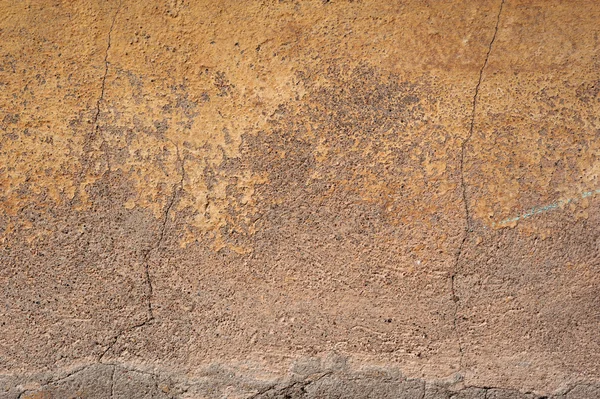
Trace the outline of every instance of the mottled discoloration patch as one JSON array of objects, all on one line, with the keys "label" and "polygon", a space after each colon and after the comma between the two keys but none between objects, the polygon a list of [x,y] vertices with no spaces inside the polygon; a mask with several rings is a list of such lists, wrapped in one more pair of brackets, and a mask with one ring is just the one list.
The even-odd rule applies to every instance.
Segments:
[{"label": "mottled discoloration patch", "polygon": [[[402,80],[400,75],[385,74],[375,68],[364,65],[347,70],[332,66],[323,71],[301,73],[300,78],[307,92],[300,102],[290,102],[280,106],[264,132],[246,135],[242,149],[242,160],[248,159],[254,173],[266,175],[268,183],[257,187],[256,196],[260,215],[259,230],[286,224],[281,218],[300,218],[298,222],[320,229],[328,238],[349,239],[346,224],[360,222],[357,233],[367,235],[379,245],[386,246],[403,260],[390,268],[405,267],[410,271],[426,266],[430,269],[443,268],[445,260],[453,254],[456,236],[447,212],[458,213],[461,207],[456,180],[456,152],[459,142],[442,124],[445,115],[436,113],[439,98],[444,86],[427,75],[413,82]],[[354,220],[344,214],[353,208],[361,210]]]}]

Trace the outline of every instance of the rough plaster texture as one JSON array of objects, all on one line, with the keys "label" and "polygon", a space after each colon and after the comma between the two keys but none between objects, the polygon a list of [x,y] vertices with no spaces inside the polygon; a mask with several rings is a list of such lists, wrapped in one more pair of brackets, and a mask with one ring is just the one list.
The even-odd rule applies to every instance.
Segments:
[{"label": "rough plaster texture", "polygon": [[180,0],[0,1],[0,398],[404,398],[433,399],[600,398],[600,22],[600,4],[594,1],[519,0],[469,1],[198,1]]}]

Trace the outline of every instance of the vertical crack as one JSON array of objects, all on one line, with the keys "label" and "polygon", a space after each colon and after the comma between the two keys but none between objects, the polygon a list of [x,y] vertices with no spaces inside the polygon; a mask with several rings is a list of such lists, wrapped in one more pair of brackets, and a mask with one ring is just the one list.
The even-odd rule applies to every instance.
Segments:
[{"label": "vertical crack", "polygon": [[176,148],[177,158],[181,168],[181,172],[180,173],[181,177],[178,183],[173,186],[171,197],[165,208],[164,215],[158,240],[153,247],[145,251],[143,259],[145,277],[147,288],[147,303],[148,321],[154,320],[152,303],[153,287],[149,265],[149,259],[150,253],[154,250],[159,250],[164,238],[170,214],[177,198],[183,189],[183,187],[185,176],[185,158],[182,158],[180,154],[179,147],[171,141]]},{"label": "vertical crack", "polygon": [[113,368],[111,376],[111,399],[115,398],[114,397],[114,381],[116,369],[116,366],[113,365]]},{"label": "vertical crack", "polygon": [[480,86],[483,78],[483,74],[488,62],[497,34],[501,15],[505,0],[502,0],[500,6],[499,11],[497,15],[494,33],[490,42],[488,48],[484,62],[480,69],[478,81],[476,85],[473,97],[471,117],[468,136],[463,141],[461,145],[460,172],[460,176],[462,191],[462,195],[466,220],[466,233],[470,232],[471,228],[471,219],[468,199],[467,194],[467,188],[464,175],[464,163],[466,152],[466,147],[472,136],[474,131],[476,112]]},{"label": "vertical crack", "polygon": [[100,95],[96,103],[96,110],[95,114],[93,118],[92,127],[92,132],[97,132],[99,128],[98,123],[98,119],[100,114],[100,110],[101,104],[104,98],[106,86],[106,80],[108,75],[109,67],[108,57],[112,42],[112,32],[113,32],[117,17],[121,7],[121,2],[119,5],[113,17],[110,28],[108,33],[107,46],[105,51],[104,62],[105,69],[101,81],[101,90]]},{"label": "vertical crack", "polygon": [[170,141],[176,147],[177,158],[180,165],[180,173],[181,177],[179,181],[174,184],[170,198],[165,207],[163,219],[161,225],[159,236],[154,245],[144,251],[142,261],[144,268],[144,276],[146,288],[146,316],[144,320],[126,329],[121,331],[113,337],[106,349],[98,356],[98,363],[102,363],[104,357],[114,346],[122,335],[128,332],[141,328],[154,320],[152,300],[154,288],[151,278],[149,260],[150,254],[155,250],[159,251],[164,239],[170,215],[174,205],[183,188],[185,177],[185,158],[181,156],[178,145]]},{"label": "vertical crack", "polygon": [[461,153],[459,166],[461,189],[462,187],[462,198],[464,206],[465,220],[466,220],[464,233],[455,258],[454,270],[451,276],[451,289],[452,299],[455,303],[453,318],[453,329],[457,336],[460,356],[459,361],[459,369],[462,369],[463,353],[462,341],[457,332],[457,316],[459,305],[459,298],[456,294],[455,287],[455,279],[463,250],[469,234],[472,230],[470,210],[467,192],[467,186],[464,174],[464,164],[466,153],[466,147],[472,136],[474,131],[476,113],[480,87],[482,82],[484,71],[487,65],[498,32],[501,15],[505,1],[506,0],[502,0],[498,11],[493,35],[490,41],[484,61],[480,69],[477,83],[475,87],[472,103],[471,117],[468,134],[461,144]]},{"label": "vertical crack", "polygon": [[[97,137],[100,131],[99,121],[101,110],[101,105],[104,100],[106,88],[106,82],[109,70],[109,54],[112,44],[112,35],[118,15],[121,9],[122,4],[122,0],[120,0],[112,19],[107,38],[107,44],[104,56],[104,72],[101,79],[100,94],[96,102],[95,111],[91,122],[92,126],[90,131],[85,137],[82,145],[83,153],[81,161],[82,167],[75,180],[76,182],[76,186],[81,190],[81,184],[90,168],[92,163],[90,154],[92,151],[91,144]],[[108,170],[111,171],[109,154],[105,151],[105,156]],[[75,194],[70,202],[71,207],[77,196]]]},{"label": "vertical crack", "polygon": [[[104,58],[104,73],[102,77],[100,95],[96,103],[96,108],[95,113],[92,120],[92,131],[90,135],[90,139],[92,140],[96,138],[99,132],[99,125],[98,121],[101,111],[101,104],[104,100],[105,93],[106,87],[106,82],[108,74],[109,68],[109,63],[108,59],[109,53],[112,43],[112,32],[113,32],[117,17],[121,9],[122,4],[122,0],[119,3],[112,20],[110,28],[108,34],[107,45]],[[110,160],[107,153],[106,155],[107,159],[107,167],[110,172]]]}]

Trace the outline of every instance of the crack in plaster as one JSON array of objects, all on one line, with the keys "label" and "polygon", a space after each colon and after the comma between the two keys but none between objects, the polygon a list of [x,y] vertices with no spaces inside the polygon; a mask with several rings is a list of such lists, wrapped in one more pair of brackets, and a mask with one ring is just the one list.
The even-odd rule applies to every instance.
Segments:
[{"label": "crack in plaster", "polygon": [[493,35],[488,47],[485,59],[480,69],[478,81],[475,87],[472,103],[471,119],[468,134],[461,144],[461,154],[459,167],[462,192],[462,198],[464,206],[465,218],[466,220],[464,233],[455,258],[454,269],[451,276],[451,289],[452,299],[455,304],[453,315],[453,329],[457,337],[459,349],[459,371],[462,367],[464,353],[461,339],[457,332],[457,316],[459,305],[459,298],[456,294],[455,283],[455,279],[460,259],[464,249],[464,246],[472,229],[467,190],[467,186],[464,174],[464,162],[466,154],[466,147],[472,136],[474,131],[476,113],[479,91],[483,78],[484,71],[486,67],[498,32],[500,20],[505,0],[502,0],[497,14],[495,27]]},{"label": "crack in plaster", "polygon": [[[152,302],[153,286],[149,268],[149,257],[151,252],[155,250],[159,250],[164,239],[170,213],[179,193],[183,190],[183,185],[185,177],[185,168],[184,163],[185,159],[181,157],[178,146],[173,141],[177,152],[177,158],[181,165],[181,180],[173,186],[171,197],[165,208],[163,220],[161,224],[160,234],[158,239],[152,247],[144,251],[142,262],[144,266],[144,277],[147,288],[147,317],[141,322],[121,331],[113,338],[108,346],[98,357],[98,363],[102,363],[103,358],[113,347],[118,341],[121,336],[126,333],[142,327],[154,320]],[[102,77],[100,95],[96,103],[96,110],[92,120],[92,130],[89,137],[86,141],[93,140],[100,130],[99,121],[101,110],[101,104],[104,100],[106,89],[106,82],[109,70],[109,54],[112,43],[112,33],[116,24],[116,20],[122,6],[122,0],[121,0],[113,17],[108,34],[107,43],[104,59],[104,73]],[[107,156],[107,168],[110,173],[110,161]],[[89,163],[85,169],[89,169]]]},{"label": "crack in plaster", "polygon": [[333,374],[333,371],[329,371],[322,374],[315,379],[311,379],[311,376],[307,376],[305,379],[291,383],[278,387],[277,388],[278,384],[274,384],[270,386],[247,398],[248,399],[254,399],[258,398],[267,393],[272,391],[275,393],[280,393],[293,387],[298,386],[304,393],[306,387],[319,381],[324,378]]},{"label": "crack in plaster", "polygon": [[111,341],[107,348],[102,352],[98,358],[98,362],[101,364],[104,357],[114,346],[118,341],[120,337],[126,333],[142,327],[155,320],[152,303],[153,290],[154,290],[150,272],[149,257],[153,250],[160,251],[160,247],[164,239],[169,218],[172,209],[178,197],[183,189],[184,180],[186,175],[185,170],[185,157],[182,158],[178,147],[174,142],[173,144],[176,148],[177,158],[181,166],[181,178],[173,187],[171,197],[165,208],[164,215],[162,222],[159,236],[155,244],[150,248],[144,251],[142,262],[144,266],[144,272],[145,284],[147,288],[146,298],[147,316],[143,321],[119,332]]},{"label": "crack in plaster", "polygon": [[[93,141],[100,130],[99,122],[101,111],[101,104],[104,100],[106,89],[106,82],[108,75],[110,62],[108,61],[110,49],[112,45],[112,35],[116,22],[117,17],[121,9],[122,4],[122,0],[121,0],[118,5],[112,19],[110,28],[107,36],[107,44],[104,57],[104,72],[101,79],[100,94],[96,102],[95,111],[91,123],[92,124],[91,131],[85,136],[82,144],[83,152],[81,163],[82,167],[76,178],[76,186],[81,186],[84,179],[84,176],[90,168],[90,163],[89,154],[91,151],[89,147],[91,142]],[[107,152],[105,151],[105,156],[107,164],[107,168],[110,173],[111,170],[110,163],[110,159]],[[72,206],[78,195],[74,195],[69,204]]]},{"label": "crack in plaster", "polygon": [[114,379],[116,370],[116,366],[113,366],[113,369],[111,375],[111,399],[114,398]]},{"label": "crack in plaster", "polygon": [[[99,131],[99,127],[98,120],[100,115],[101,109],[101,104],[104,100],[106,85],[106,81],[108,74],[109,68],[109,64],[108,57],[112,42],[112,32],[113,32],[117,17],[121,9],[122,4],[122,0],[121,0],[118,5],[117,9],[113,17],[110,28],[108,34],[107,45],[105,53],[104,60],[105,70],[101,82],[101,92],[99,97],[96,103],[96,111],[93,118],[91,138],[95,137]],[[110,164],[110,158],[108,157],[108,153],[105,153],[108,171],[112,170],[111,169]],[[103,139],[103,144],[105,141]]]},{"label": "crack in plaster", "polygon": [[160,247],[164,240],[166,230],[169,218],[173,205],[183,189],[184,180],[186,175],[185,170],[185,158],[182,158],[180,154],[179,147],[174,143],[176,149],[178,162],[181,164],[181,180],[173,186],[171,198],[166,207],[165,210],[159,237],[156,243],[153,247],[146,251],[143,261],[144,261],[144,269],[147,287],[148,287],[148,301],[147,305],[148,309],[148,321],[154,320],[152,304],[153,286],[150,274],[148,259],[151,252],[154,250],[160,251]]}]

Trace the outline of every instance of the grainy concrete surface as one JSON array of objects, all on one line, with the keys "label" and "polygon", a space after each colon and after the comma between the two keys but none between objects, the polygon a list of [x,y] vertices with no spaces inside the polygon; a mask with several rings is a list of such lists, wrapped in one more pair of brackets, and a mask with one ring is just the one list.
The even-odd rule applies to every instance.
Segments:
[{"label": "grainy concrete surface", "polygon": [[440,1],[309,0],[305,1],[76,0],[0,1],[0,398],[542,398],[580,399],[600,397],[600,4],[595,1],[520,0]]}]

